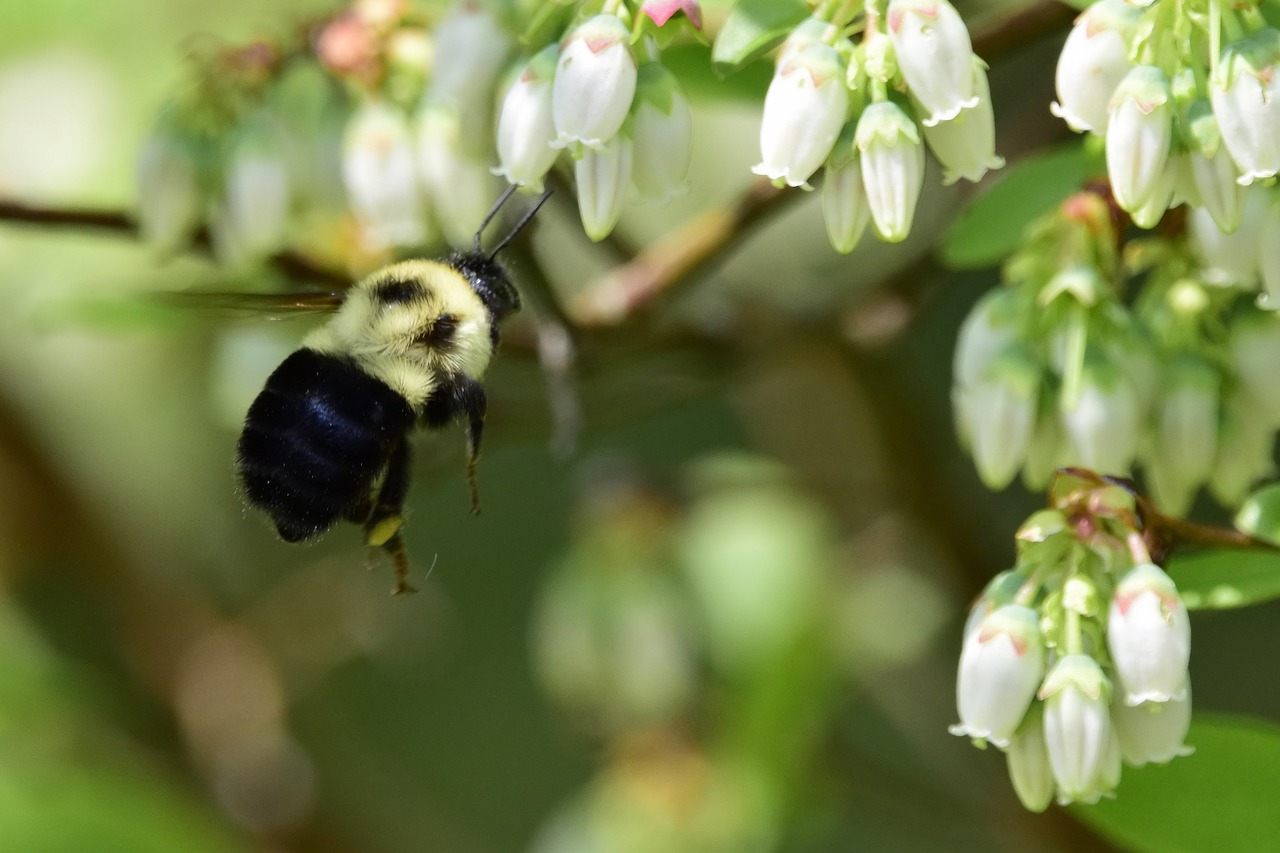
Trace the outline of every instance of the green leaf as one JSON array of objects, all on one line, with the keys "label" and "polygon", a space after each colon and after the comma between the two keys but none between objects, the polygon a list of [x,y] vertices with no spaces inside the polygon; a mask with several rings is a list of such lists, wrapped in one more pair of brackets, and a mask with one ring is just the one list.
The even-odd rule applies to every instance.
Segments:
[{"label": "green leaf", "polygon": [[711,100],[722,102],[727,99],[734,99],[757,106],[763,101],[773,74],[772,66],[766,62],[752,62],[740,68],[738,72],[726,80],[716,74],[708,60],[708,49],[701,44],[676,44],[662,52],[662,62],[680,81],[690,100]]},{"label": "green leaf", "polygon": [[1280,545],[1280,484],[1265,487],[1250,495],[1241,506],[1235,518],[1235,524],[1238,529],[1260,540],[1275,545]]},{"label": "green leaf", "polygon": [[1188,608],[1192,610],[1231,609],[1266,602],[1280,597],[1280,553],[1260,550],[1236,550],[1222,549],[1198,552],[1173,558],[1167,569]]},{"label": "green leaf", "polygon": [[1070,142],[1021,161],[1005,169],[998,181],[963,212],[951,225],[944,237],[941,253],[943,262],[953,269],[970,269],[995,266],[1018,247],[1027,225],[1049,211],[1093,176],[1104,171],[1097,157],[1079,142]]},{"label": "green leaf", "polygon": [[1196,748],[1195,754],[1161,766],[1126,768],[1116,798],[1093,806],[1072,808],[1073,814],[1126,850],[1170,853],[1274,850],[1280,830],[1280,727],[1249,719],[1199,714],[1192,725],[1187,742]]},{"label": "green leaf", "polygon": [[810,15],[808,5],[802,0],[743,0],[737,4],[729,15],[717,38],[713,49],[712,60],[715,70],[720,76],[725,77],[763,54],[781,42],[793,27]]}]

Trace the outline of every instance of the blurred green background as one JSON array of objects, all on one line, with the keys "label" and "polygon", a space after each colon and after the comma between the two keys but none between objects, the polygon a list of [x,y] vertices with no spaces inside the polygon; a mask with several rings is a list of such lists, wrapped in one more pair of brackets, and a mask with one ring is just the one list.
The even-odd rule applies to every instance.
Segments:
[{"label": "blurred green background", "polygon": [[[420,439],[408,532],[419,595],[391,599],[389,567],[368,559],[353,530],[337,529],[314,547],[285,547],[237,497],[231,460],[239,416],[269,371],[309,327],[308,322],[161,316],[127,300],[149,291],[228,283],[227,275],[197,256],[165,261],[119,235],[0,222],[0,850],[592,851],[597,850],[1066,850],[1107,844],[1063,811],[1026,815],[1009,788],[1002,758],[949,736],[959,629],[969,599],[1012,558],[1012,530],[1038,499],[1020,490],[987,494],[953,441],[948,400],[950,350],[960,318],[996,273],[947,276],[920,259],[964,199],[930,183],[911,242],[838,257],[827,247],[814,197],[791,204],[653,324],[590,336],[578,354],[584,433],[568,460],[550,450],[556,425],[536,360],[516,347],[490,374],[490,428],[480,474],[485,514],[468,516],[460,432]],[[0,198],[48,206],[131,209],[134,159],[160,105],[182,82],[184,50],[196,43],[276,34],[331,4],[49,0],[0,6]],[[714,98],[697,86],[693,192],[664,210],[629,209],[619,231],[637,246],[743,189],[755,156],[758,101]],[[1195,618],[1196,708],[1280,717],[1276,684],[1256,679],[1258,662],[1280,658],[1274,607]],[[1046,110],[1059,33],[1007,56],[993,71],[1004,153],[1015,155],[1059,133]],[[542,217],[534,248],[566,294],[597,277],[612,258],[580,237],[570,202],[560,198]],[[731,319],[735,338],[715,335]]]}]

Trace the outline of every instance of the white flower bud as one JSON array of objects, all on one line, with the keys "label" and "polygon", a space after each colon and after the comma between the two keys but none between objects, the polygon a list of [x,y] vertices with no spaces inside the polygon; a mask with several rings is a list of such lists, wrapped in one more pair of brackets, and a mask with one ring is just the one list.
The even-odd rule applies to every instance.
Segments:
[{"label": "white flower bud", "polygon": [[223,232],[218,240],[236,259],[253,259],[262,257],[280,248],[284,242],[290,206],[289,169],[280,130],[269,115],[257,114],[246,120],[233,140],[224,172],[223,205],[219,223]]},{"label": "white flower bud", "polygon": [[1101,359],[1086,362],[1077,400],[1072,408],[1062,410],[1061,419],[1070,443],[1070,462],[1098,472],[1127,476],[1137,452],[1142,418],[1137,394],[1127,377],[1111,363]]},{"label": "white flower bud", "polygon": [[1204,207],[1222,232],[1233,233],[1239,226],[1246,193],[1238,182],[1239,173],[1234,161],[1222,141],[1218,124],[1207,101],[1200,100],[1193,103],[1189,109],[1188,132],[1194,141],[1194,147],[1187,156],[1195,193],[1193,207]]},{"label": "white flower bud", "polygon": [[1268,193],[1256,188],[1247,188],[1244,194],[1243,207],[1235,233],[1224,233],[1206,208],[1191,208],[1188,214],[1187,225],[1190,243],[1202,266],[1201,275],[1206,284],[1253,289],[1258,283],[1262,225],[1268,209]]},{"label": "white flower bud", "polygon": [[1113,723],[1118,735],[1122,754],[1125,761],[1134,766],[1142,766],[1149,763],[1163,764],[1174,758],[1191,754],[1194,750],[1184,744],[1191,720],[1191,696],[1189,683],[1184,697],[1160,703],[1149,702],[1134,706],[1123,702],[1114,702],[1112,708]]},{"label": "white flower bud", "polygon": [[531,59],[508,89],[502,105],[497,127],[497,149],[500,165],[494,172],[513,184],[532,187],[536,191],[541,191],[543,178],[555,161],[559,151],[552,146],[557,137],[552,115],[552,80],[558,48],[552,45]]},{"label": "white flower bud", "polygon": [[478,103],[488,106],[499,74],[514,41],[484,4],[472,2],[456,3],[434,30],[435,57],[429,94],[431,101],[460,110],[472,108]]},{"label": "white flower bud", "polygon": [[1100,135],[1106,132],[1111,98],[1116,88],[1132,66],[1128,58],[1128,46],[1140,16],[1140,10],[1122,0],[1102,0],[1091,5],[1078,18],[1062,49],[1057,66],[1055,79],[1058,101],[1051,105],[1051,112],[1066,121],[1070,128],[1078,132],[1091,131]]},{"label": "white flower bud", "polygon": [[1078,801],[1092,804],[1111,791],[1108,761],[1112,735],[1109,712],[1110,684],[1096,661],[1086,655],[1071,654],[1060,658],[1046,679],[1039,695],[1045,700],[1044,721],[1045,740],[1053,775],[1058,787],[1058,802],[1064,805]]},{"label": "white flower bud", "polygon": [[822,206],[827,233],[832,246],[840,253],[847,254],[855,248],[866,228],[870,218],[870,210],[862,177],[860,162],[855,156],[838,168],[829,163],[824,173],[822,192]]},{"label": "white flower bud", "polygon": [[1136,565],[1118,582],[1110,607],[1107,624],[1107,641],[1118,676],[1125,692],[1122,698],[1125,704],[1137,705],[1143,702],[1162,702],[1183,698],[1188,676],[1187,669],[1190,652],[1190,625],[1187,611],[1172,580],[1153,563]]},{"label": "white flower bud", "polygon": [[426,100],[416,118],[418,166],[424,187],[435,211],[446,241],[456,249],[467,249],[472,246],[475,233],[501,190],[487,159],[481,159],[462,142],[464,116],[451,107]]},{"label": "white flower bud", "polygon": [[1003,166],[1004,160],[995,154],[995,126],[987,74],[981,62],[975,60],[972,72],[974,79],[973,89],[978,100],[973,108],[963,110],[954,118],[938,122],[932,126],[926,123],[923,128],[924,138],[944,169],[944,184],[949,185],[961,179],[975,182],[981,179],[989,169],[997,169]]},{"label": "white flower bud", "polygon": [[1276,381],[1276,369],[1280,362],[1280,317],[1270,312],[1251,310],[1242,313],[1233,320],[1228,339],[1231,358],[1240,388],[1257,404],[1267,425],[1272,427],[1280,425],[1280,382]]},{"label": "white flower bud", "polygon": [[144,142],[139,156],[137,169],[139,229],[144,242],[162,252],[173,252],[189,239],[199,222],[204,204],[200,183],[200,172],[194,143],[188,137],[163,124]]},{"label": "white flower bud", "polygon": [[563,43],[552,89],[552,114],[558,136],[557,147],[571,147],[576,157],[581,148],[602,149],[619,131],[630,109],[635,91],[637,75],[636,61],[631,51],[629,29],[615,15],[601,14],[589,19],[574,30]]},{"label": "white flower bud", "polygon": [[899,69],[909,88],[912,97],[924,107],[922,122],[926,127],[955,118],[964,110],[977,106],[980,97],[975,93],[973,69],[975,60],[969,33],[960,15],[947,0],[890,0],[887,9],[888,32],[894,48]]},{"label": "white flower bud", "polygon": [[428,225],[414,160],[413,140],[408,121],[401,111],[380,101],[369,101],[359,107],[349,121],[345,135],[342,166],[343,178],[352,210],[365,229],[371,248],[391,246],[419,246],[429,238]]},{"label": "white flower bud", "polygon": [[1037,410],[1037,399],[1042,376],[1041,366],[1024,347],[1014,344],[1004,350],[991,364],[984,378],[968,390],[973,433],[972,437],[973,455],[980,478],[991,489],[1002,489],[1010,483],[1024,460],[1033,434]]},{"label": "white flower bud", "polygon": [[1211,103],[1220,128],[1223,141],[1240,170],[1239,184],[1247,185],[1256,180],[1272,177],[1280,170],[1280,62],[1280,31],[1268,28],[1226,48],[1210,86]]},{"label": "white flower bud", "polygon": [[594,241],[599,241],[610,233],[620,217],[626,198],[626,191],[632,170],[633,146],[631,139],[624,133],[613,136],[601,149],[586,149],[575,163],[575,174],[580,217],[587,235]]},{"label": "white flower bud", "polygon": [[1163,512],[1181,516],[1189,509],[1196,490],[1206,481],[1216,456],[1219,410],[1219,390],[1221,378],[1216,369],[1207,363],[1191,357],[1183,357],[1174,362],[1166,373],[1162,398],[1158,404],[1154,446],[1144,460],[1153,499]]},{"label": "white flower bud", "polygon": [[909,116],[892,101],[870,104],[858,120],[854,143],[860,151],[862,172],[873,224],[881,239],[887,242],[901,242],[909,233],[924,180],[924,152],[919,130]]},{"label": "white flower bud", "polygon": [[1057,411],[1046,411],[1042,409],[1037,415],[1034,431],[1027,450],[1021,478],[1025,487],[1031,492],[1042,492],[1047,488],[1057,470],[1069,463],[1068,441]]},{"label": "white flower bud", "polygon": [[1170,85],[1162,70],[1153,66],[1137,66],[1132,69],[1118,85],[1112,99],[1106,135],[1106,158],[1108,174],[1117,203],[1130,213],[1141,209],[1157,191],[1159,180],[1166,170],[1171,145],[1173,124],[1173,107]]},{"label": "white flower bud", "polygon": [[1007,747],[1027,711],[1044,674],[1045,652],[1037,613],[1029,608],[1018,605],[1006,605],[996,610],[984,619],[979,629],[966,637],[960,660],[957,684],[957,706],[961,722],[948,730],[953,734],[989,741],[999,747]]},{"label": "white flower bud", "polygon": [[1033,812],[1043,812],[1052,801],[1055,785],[1046,745],[1041,711],[1036,710],[1014,737],[1007,751],[1007,766],[1014,790],[1025,808]]},{"label": "white flower bud", "polygon": [[634,150],[632,181],[642,201],[666,204],[672,197],[688,190],[687,178],[692,154],[692,110],[677,78],[659,62],[649,62],[640,67],[631,118],[631,127]]},{"label": "white flower bud", "polygon": [[1259,224],[1258,267],[1261,279],[1262,290],[1258,300],[1258,306],[1269,311],[1280,311],[1280,198],[1271,192],[1263,219]]},{"label": "white flower bud", "polygon": [[[1274,474],[1275,421],[1265,415],[1259,403],[1244,388],[1237,388],[1227,399],[1224,408],[1216,460],[1208,480],[1209,491],[1224,506],[1237,506],[1244,500],[1253,484]],[[1271,362],[1271,373],[1279,362]]]},{"label": "white flower bud", "polygon": [[1016,293],[1011,289],[1000,287],[989,291],[979,299],[962,324],[958,334],[953,363],[953,378],[958,385],[973,386],[983,378],[994,359],[1015,340],[1019,316]]},{"label": "white flower bud", "polygon": [[779,64],[766,94],[760,136],[762,161],[751,170],[780,185],[804,186],[828,156],[847,118],[849,91],[845,84],[843,62],[834,48],[818,43],[788,53],[786,61]]}]

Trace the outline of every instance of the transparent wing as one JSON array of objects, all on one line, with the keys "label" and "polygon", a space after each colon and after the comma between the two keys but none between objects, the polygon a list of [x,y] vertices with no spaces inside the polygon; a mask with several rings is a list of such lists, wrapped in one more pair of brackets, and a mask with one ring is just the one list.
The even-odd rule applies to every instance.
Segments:
[{"label": "transparent wing", "polygon": [[272,294],[268,293],[224,292],[191,290],[187,291],[169,291],[156,294],[154,298],[165,305],[185,310],[210,311],[231,316],[262,315],[277,318],[306,313],[331,313],[337,310],[344,301],[346,294],[340,291],[285,293]]}]

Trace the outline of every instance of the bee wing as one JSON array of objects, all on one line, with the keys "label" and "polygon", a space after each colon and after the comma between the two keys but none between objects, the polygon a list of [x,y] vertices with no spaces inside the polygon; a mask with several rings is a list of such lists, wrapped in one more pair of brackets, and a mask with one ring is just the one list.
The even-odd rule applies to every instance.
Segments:
[{"label": "bee wing", "polygon": [[341,306],[347,295],[343,291],[323,292],[279,293],[220,292],[193,290],[164,292],[156,295],[157,299],[168,306],[189,310],[211,311],[232,316],[240,316],[253,314],[279,318],[302,313],[332,313]]}]

